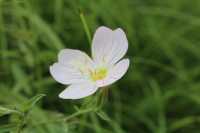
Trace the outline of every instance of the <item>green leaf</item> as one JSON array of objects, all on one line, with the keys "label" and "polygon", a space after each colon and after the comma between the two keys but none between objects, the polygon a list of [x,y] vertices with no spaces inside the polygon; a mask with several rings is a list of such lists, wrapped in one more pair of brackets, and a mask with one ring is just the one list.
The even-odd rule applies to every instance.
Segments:
[{"label": "green leaf", "polygon": [[75,105],[76,106],[73,106],[76,111],[80,111],[80,108],[79,107]]},{"label": "green leaf", "polygon": [[199,120],[200,118],[196,116],[188,116],[190,117],[186,117],[176,121],[171,124],[170,129],[171,131],[175,131],[182,128],[186,127],[193,124]]},{"label": "green leaf", "polygon": [[22,110],[22,111],[26,113],[27,112],[33,108],[34,106],[39,100],[45,96],[45,94],[39,94],[35,96],[29,100],[23,105]]},{"label": "green leaf", "polygon": [[98,116],[102,119],[106,121],[111,121],[111,120],[108,115],[104,112],[103,111],[100,111],[96,112]]},{"label": "green leaf", "polygon": [[6,125],[1,125],[0,128],[0,133],[4,133],[9,132],[15,128],[16,128],[16,124],[8,124]]},{"label": "green leaf", "polygon": [[8,114],[20,114],[20,112],[16,110],[3,107],[0,106],[0,117]]}]

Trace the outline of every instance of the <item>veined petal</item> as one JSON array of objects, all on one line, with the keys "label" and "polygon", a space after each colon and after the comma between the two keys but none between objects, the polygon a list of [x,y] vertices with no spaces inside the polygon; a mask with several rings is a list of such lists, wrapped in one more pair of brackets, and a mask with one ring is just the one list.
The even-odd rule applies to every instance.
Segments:
[{"label": "veined petal", "polygon": [[71,67],[68,67],[62,64],[58,63],[54,63],[51,67],[50,65],[50,72],[53,77],[57,82],[67,85],[67,84],[78,83],[85,81],[84,77],[80,72],[75,69]]},{"label": "veined petal", "polygon": [[112,44],[109,49],[110,49],[108,53],[107,57],[106,57],[110,65],[111,63],[112,65],[118,62],[126,53],[128,49],[128,41],[126,37],[126,35],[122,29],[120,28],[119,28],[113,31],[113,39]]},{"label": "veined petal", "polygon": [[112,84],[118,80],[123,77],[123,75],[127,72],[129,65],[129,59],[124,59],[120,61],[112,68],[110,70],[107,77],[104,79],[96,82],[97,86],[100,87],[106,86]]},{"label": "veined petal", "polygon": [[81,51],[72,49],[64,49],[60,51],[58,55],[58,62],[64,65],[71,66],[78,66],[83,65],[88,67],[92,67],[93,63],[93,62],[89,56],[85,53]]},{"label": "veined petal", "polygon": [[83,77],[88,78],[89,78],[90,73],[94,70],[95,66],[95,65],[91,58],[85,53],[78,50],[70,49],[63,49],[63,51],[62,49],[58,55],[58,63],[63,65],[64,66],[68,67],[66,68],[70,68],[72,69],[77,73],[81,74]]},{"label": "veined petal", "polygon": [[86,82],[78,84],[73,84],[71,85],[62,92],[59,95],[60,98],[65,99],[80,99],[88,96],[91,95],[96,92],[98,88],[97,87],[95,84],[89,82]]},{"label": "veined petal", "polygon": [[123,30],[119,28],[113,31],[110,29],[106,27],[102,26],[103,27],[98,28],[94,35],[93,41],[92,44],[92,55],[95,62],[100,63],[106,64],[108,65],[112,65],[119,61],[125,54],[127,52],[128,46],[128,42],[125,34]]},{"label": "veined petal", "polygon": [[112,32],[114,32],[110,29],[106,27],[102,26],[98,28],[95,33],[93,38],[92,45],[92,54],[93,58],[95,61],[95,62],[99,63],[103,61],[101,60],[104,60],[105,53],[108,51],[105,51],[105,48],[110,45],[112,44]]}]

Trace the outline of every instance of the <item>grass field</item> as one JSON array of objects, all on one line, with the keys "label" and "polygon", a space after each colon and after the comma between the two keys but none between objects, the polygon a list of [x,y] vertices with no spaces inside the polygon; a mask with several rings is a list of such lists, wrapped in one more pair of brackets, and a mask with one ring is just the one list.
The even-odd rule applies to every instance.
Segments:
[{"label": "grass field", "polygon": [[[196,0],[168,0],[164,1],[158,0],[50,0],[0,0],[0,117],[0,133],[200,133],[200,1]],[[49,66],[57,60],[57,55],[60,50],[64,48],[80,49],[90,54],[90,48],[84,28],[83,24],[80,18],[80,12],[83,14],[92,35],[98,26],[104,25],[114,29],[118,27],[123,28],[127,35],[129,43],[129,48],[127,56],[131,61],[129,70],[125,76],[116,83],[106,88],[109,94],[103,96],[101,91],[90,97],[79,100],[63,100],[58,98],[58,94],[66,87],[54,81],[49,72]]]}]

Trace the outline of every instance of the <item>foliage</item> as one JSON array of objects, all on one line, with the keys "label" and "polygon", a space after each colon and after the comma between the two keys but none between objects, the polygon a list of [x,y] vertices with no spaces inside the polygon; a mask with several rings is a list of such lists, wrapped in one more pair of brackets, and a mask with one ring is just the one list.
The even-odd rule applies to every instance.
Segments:
[{"label": "foliage", "polygon": [[[200,56],[200,18],[199,14],[200,10],[200,1],[196,0],[169,0],[165,1],[157,0],[70,0],[0,0],[0,100],[0,133],[12,132],[35,133],[85,133],[83,132],[107,133],[199,133],[200,127]],[[126,75],[120,81],[113,85],[108,87],[108,95],[107,99],[103,99],[103,106],[99,98],[100,93],[82,100],[62,100],[58,98],[58,94],[62,91],[64,87],[53,80],[49,73],[49,67],[57,58],[57,52],[64,47],[85,50],[88,54],[90,50],[90,45],[87,40],[88,34],[93,33],[97,27],[102,25],[105,25],[114,29],[118,27],[122,27],[126,31],[129,42],[129,47],[128,56],[131,61],[130,69]],[[81,21],[87,21],[89,29]],[[45,97],[36,94],[46,94]],[[98,106],[100,101],[101,107]]]}]

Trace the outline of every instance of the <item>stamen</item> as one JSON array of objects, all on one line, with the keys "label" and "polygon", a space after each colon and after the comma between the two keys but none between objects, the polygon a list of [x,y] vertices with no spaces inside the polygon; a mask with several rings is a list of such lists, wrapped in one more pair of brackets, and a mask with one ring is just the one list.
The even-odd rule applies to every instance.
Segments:
[{"label": "stamen", "polygon": [[96,70],[90,73],[92,81],[93,80],[94,81],[101,80],[105,78],[107,74],[107,69],[103,68],[99,68],[101,69],[96,69]]}]

